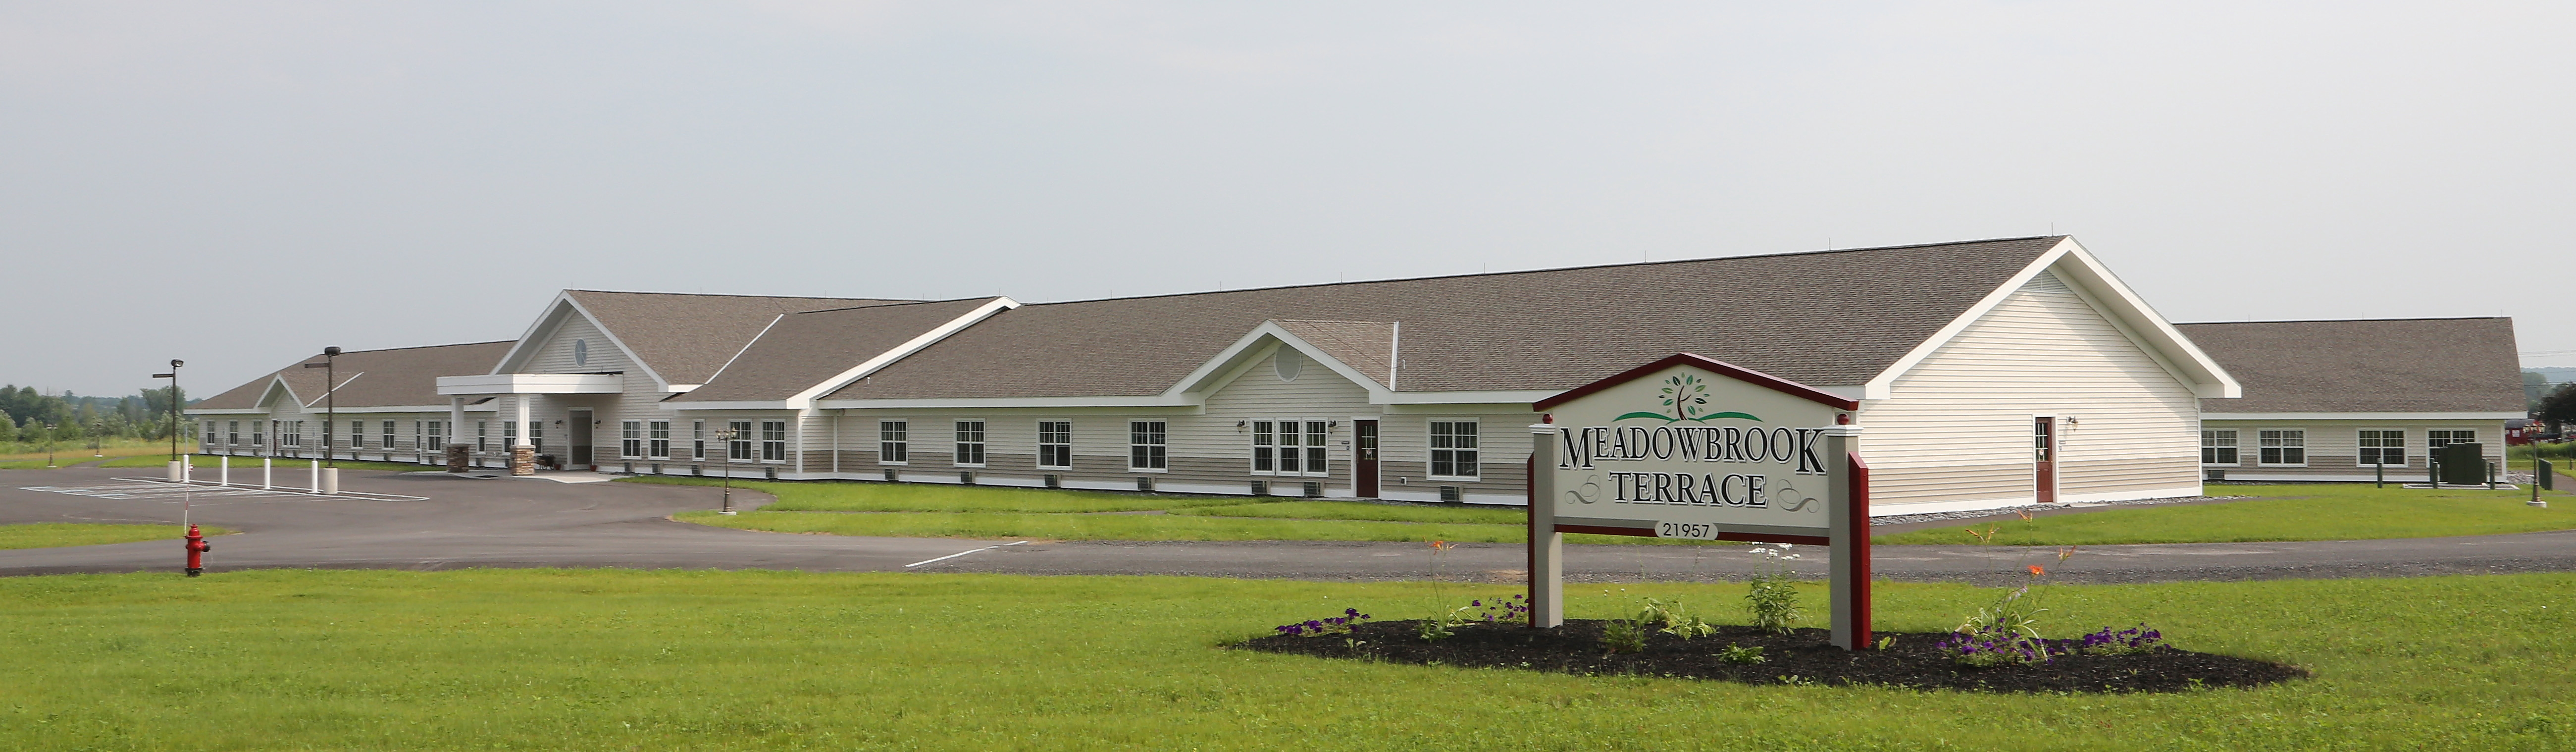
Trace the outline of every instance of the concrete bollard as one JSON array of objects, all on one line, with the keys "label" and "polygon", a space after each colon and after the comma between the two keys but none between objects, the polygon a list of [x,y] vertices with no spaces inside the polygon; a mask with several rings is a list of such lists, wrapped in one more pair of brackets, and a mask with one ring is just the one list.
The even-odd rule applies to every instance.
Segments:
[{"label": "concrete bollard", "polygon": [[229,486],[229,455],[219,455],[219,486]]},{"label": "concrete bollard", "polygon": [[339,492],[338,468],[322,468],[319,472],[319,493],[326,495],[335,495]]},{"label": "concrete bollard", "polygon": [[262,490],[273,490],[273,459],[268,457],[263,457],[261,466],[262,472]]},{"label": "concrete bollard", "polygon": [[185,460],[166,462],[166,480],[173,482],[184,482],[185,478],[184,468]]},{"label": "concrete bollard", "polygon": [[310,462],[310,483],[309,492],[315,493],[319,493],[320,489],[320,464],[319,460]]}]

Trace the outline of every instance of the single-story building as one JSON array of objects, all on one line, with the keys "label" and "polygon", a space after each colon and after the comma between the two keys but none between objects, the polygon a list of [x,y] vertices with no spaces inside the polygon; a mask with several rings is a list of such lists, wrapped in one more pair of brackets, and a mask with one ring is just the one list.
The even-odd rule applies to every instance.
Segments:
[{"label": "single-story building", "polygon": [[[343,352],[325,368],[307,368],[300,362],[194,404],[185,413],[198,417],[203,453],[286,458],[322,458],[327,448],[338,458],[433,463],[444,445],[472,435],[455,433],[454,427],[462,424],[449,400],[438,395],[435,380],[441,376],[483,373],[515,342],[504,341],[466,344]],[[489,418],[491,405],[464,405],[466,415]],[[319,354],[308,362],[325,363]],[[327,378],[337,379],[335,392]]]},{"label": "single-story building", "polygon": [[2377,477],[2414,482],[2426,481],[2428,451],[2453,443],[2480,443],[2487,460],[2503,467],[2506,422],[2525,418],[2518,352],[2511,319],[2503,317],[2186,323],[2176,326],[2241,382],[2243,397],[2201,401],[2200,463],[2212,479],[2370,481]]},{"label": "single-story building", "polygon": [[[440,374],[435,387],[479,461],[504,463],[523,423],[544,431],[544,452],[607,471],[1524,504],[1532,403],[1634,366],[1685,351],[1858,400],[1878,514],[2199,494],[2202,476],[2194,455],[2202,401],[2238,397],[2238,382],[2069,237],[2052,236],[1036,304],[1000,297],[942,301],[807,299],[566,291],[478,374]],[[1765,451],[1769,437],[1720,429],[1707,434],[1727,452]]]}]

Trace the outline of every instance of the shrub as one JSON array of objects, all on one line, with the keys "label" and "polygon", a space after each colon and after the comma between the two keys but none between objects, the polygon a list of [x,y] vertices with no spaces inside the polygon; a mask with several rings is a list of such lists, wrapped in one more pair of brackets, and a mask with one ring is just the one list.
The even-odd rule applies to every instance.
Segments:
[{"label": "shrub", "polygon": [[1678,599],[1668,605],[1649,596],[1638,618],[1639,622],[1657,627],[1662,631],[1686,640],[1714,634],[1717,628],[1696,617],[1687,614],[1682,603]]},{"label": "shrub", "polygon": [[1760,646],[1744,646],[1731,644],[1715,655],[1721,660],[1728,663],[1749,664],[1762,663],[1768,661],[1762,654],[1764,649]]},{"label": "shrub", "polygon": [[1787,634],[1803,616],[1795,584],[1788,569],[1788,562],[1798,559],[1800,555],[1789,553],[1794,544],[1753,544],[1749,552],[1765,559],[1766,567],[1749,581],[1746,608],[1755,627],[1781,634]]},{"label": "shrub", "polygon": [[1607,622],[1601,641],[1606,650],[1611,653],[1630,653],[1641,652],[1646,645],[1647,635],[1644,623],[1638,620],[1628,619],[1614,619]]}]

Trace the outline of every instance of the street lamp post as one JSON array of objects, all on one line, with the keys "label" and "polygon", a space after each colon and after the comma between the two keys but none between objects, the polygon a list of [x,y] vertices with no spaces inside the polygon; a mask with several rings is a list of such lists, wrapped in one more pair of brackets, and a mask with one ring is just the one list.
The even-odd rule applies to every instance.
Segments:
[{"label": "street lamp post", "polygon": [[92,424],[91,429],[93,436],[93,457],[103,457],[103,441],[105,430],[104,419],[94,418]]},{"label": "street lamp post", "polygon": [[727,457],[727,464],[723,466],[724,489],[722,507],[719,514],[728,515],[736,514],[731,505],[730,496],[730,444],[739,432],[731,427],[715,430],[713,437],[722,445],[726,447]]},{"label": "street lamp post", "polygon": [[185,476],[179,471],[177,463],[184,461],[178,452],[179,426],[181,411],[181,401],[177,378],[179,369],[184,365],[184,361],[174,358],[170,362],[171,372],[163,374],[155,374],[154,378],[167,378],[171,380],[170,386],[167,396],[170,402],[170,432],[172,473],[171,480],[177,480]]},{"label": "street lamp post", "polygon": [[55,441],[53,433],[57,425],[49,422],[42,425],[46,433],[47,468],[52,469],[56,467],[55,458]]},{"label": "street lamp post", "polygon": [[[336,356],[343,350],[335,345],[323,349],[326,360],[323,364],[303,363],[304,368],[322,368],[326,370],[326,425],[323,433],[327,436],[336,425],[336,406],[335,399],[337,382],[335,364]],[[327,442],[323,448],[325,467],[336,469],[335,453]]]}]

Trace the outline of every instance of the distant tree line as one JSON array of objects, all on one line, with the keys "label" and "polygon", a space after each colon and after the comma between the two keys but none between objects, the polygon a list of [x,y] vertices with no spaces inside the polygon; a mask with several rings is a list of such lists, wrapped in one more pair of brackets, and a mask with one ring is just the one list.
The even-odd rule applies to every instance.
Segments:
[{"label": "distant tree line", "polygon": [[[69,442],[105,438],[165,439],[169,437],[172,387],[146,389],[135,395],[114,398],[78,396],[67,390],[58,395],[41,393],[33,387],[0,386],[0,442]],[[176,397],[186,400],[185,390],[179,390]],[[181,432],[187,431],[183,418]]]}]

